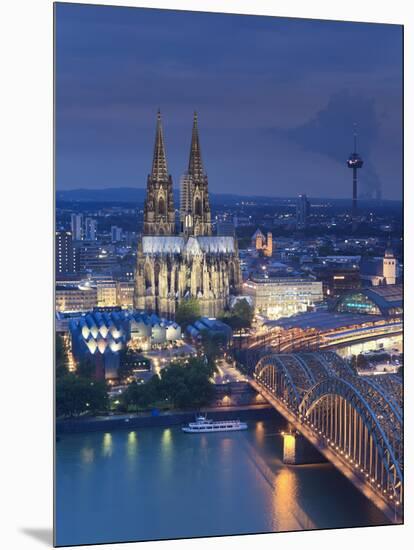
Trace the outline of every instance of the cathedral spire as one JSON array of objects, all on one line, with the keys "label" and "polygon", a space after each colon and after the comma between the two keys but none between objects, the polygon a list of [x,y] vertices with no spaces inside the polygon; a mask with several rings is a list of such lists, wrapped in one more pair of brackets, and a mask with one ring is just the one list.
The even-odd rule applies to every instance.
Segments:
[{"label": "cathedral spire", "polygon": [[208,189],[208,180],[203,168],[199,138],[197,112],[194,112],[191,143],[188,170],[183,176],[181,184],[181,198],[180,213],[181,231],[187,235],[211,235],[212,231],[211,216]]},{"label": "cathedral spire", "polygon": [[158,110],[157,117],[155,143],[153,160],[151,174],[148,174],[146,199],[144,205],[144,224],[143,231],[144,235],[170,235],[174,233],[175,227],[175,213],[173,197],[172,178],[168,173],[160,110]]},{"label": "cathedral spire", "polygon": [[152,181],[164,181],[168,180],[168,173],[164,141],[161,117],[161,113],[159,109],[157,115],[156,133],[154,151],[151,175]]},{"label": "cathedral spire", "polygon": [[199,139],[198,128],[198,119],[197,112],[194,112],[192,134],[189,163],[188,171],[195,181],[201,182],[205,176],[201,156],[201,151]]}]

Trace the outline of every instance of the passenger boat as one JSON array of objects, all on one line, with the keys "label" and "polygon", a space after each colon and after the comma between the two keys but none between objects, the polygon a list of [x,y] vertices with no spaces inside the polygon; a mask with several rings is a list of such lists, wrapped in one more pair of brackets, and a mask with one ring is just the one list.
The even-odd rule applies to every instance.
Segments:
[{"label": "passenger boat", "polygon": [[188,433],[196,433],[219,432],[246,430],[248,427],[246,423],[239,420],[229,420],[213,421],[209,419],[202,415],[196,417],[195,422],[191,422],[185,426],[182,427],[182,431]]}]

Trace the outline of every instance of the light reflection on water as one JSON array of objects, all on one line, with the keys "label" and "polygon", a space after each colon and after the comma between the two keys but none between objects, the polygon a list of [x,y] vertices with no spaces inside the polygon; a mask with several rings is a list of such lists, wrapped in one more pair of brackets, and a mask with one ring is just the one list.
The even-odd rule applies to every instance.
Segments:
[{"label": "light reflection on water", "polygon": [[80,449],[80,454],[81,452],[82,462],[85,464],[89,464],[93,462],[94,460],[94,448],[85,447]]},{"label": "light reflection on water", "polygon": [[282,439],[277,426],[265,421],[249,423],[249,430],[244,432],[203,434],[183,434],[179,427],[124,430],[102,433],[63,435],[57,446],[57,539],[59,545],[185,537],[335,527],[385,523],[385,518],[330,465],[295,467],[285,466],[282,461]]},{"label": "light reflection on water", "polygon": [[111,457],[112,455],[113,448],[112,435],[111,433],[105,433],[103,437],[102,446],[102,455],[106,457]]},{"label": "light reflection on water", "polygon": [[131,431],[128,435],[127,444],[127,455],[130,460],[134,460],[136,458],[137,452],[138,442],[137,435],[135,431]]}]

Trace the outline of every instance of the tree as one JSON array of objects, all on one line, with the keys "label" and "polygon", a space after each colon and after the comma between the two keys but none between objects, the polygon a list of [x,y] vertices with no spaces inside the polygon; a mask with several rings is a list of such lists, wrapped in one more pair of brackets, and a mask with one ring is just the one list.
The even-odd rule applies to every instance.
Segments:
[{"label": "tree", "polygon": [[227,324],[235,331],[241,331],[242,329],[251,327],[252,322],[254,313],[252,308],[246,299],[242,299],[237,301],[233,308],[229,312],[225,312],[220,319]]},{"label": "tree", "polygon": [[232,309],[232,314],[239,319],[244,325],[244,329],[250,327],[253,319],[254,314],[253,309],[249,303],[246,299],[242,299],[237,301]]},{"label": "tree", "polygon": [[201,315],[199,302],[194,298],[189,298],[181,301],[177,308],[175,318],[177,323],[183,326],[183,328],[195,322]]},{"label": "tree", "polygon": [[136,382],[132,382],[134,383],[129,384],[127,388],[122,397],[123,402],[127,408],[132,407],[140,409],[141,408],[146,408],[150,403],[148,397],[148,393],[145,387],[145,384],[139,384]]},{"label": "tree", "polygon": [[55,360],[56,374],[56,378],[59,378],[68,374],[68,371],[66,359],[66,348],[63,337],[60,334],[56,333],[55,346]]},{"label": "tree", "polygon": [[140,384],[136,382],[130,383],[122,396],[122,404],[128,411],[128,408],[139,409],[145,409],[155,405],[157,401],[160,401],[163,397],[160,386],[161,386],[160,378],[157,376],[153,376],[146,384]]},{"label": "tree", "polygon": [[201,334],[204,353],[209,363],[213,363],[222,353],[223,349],[226,345],[226,338],[224,334],[220,333],[213,333],[207,330],[202,330]]},{"label": "tree", "polygon": [[77,416],[85,412],[89,412],[94,413],[107,410],[108,404],[108,399],[106,386],[104,382],[95,382],[88,379],[77,376],[76,374],[71,373],[58,379],[56,383],[56,416]]},{"label": "tree", "polygon": [[187,365],[177,363],[173,363],[161,371],[161,379],[160,388],[162,396],[169,401],[175,407],[182,408],[199,407],[208,404],[211,400],[214,394],[214,386],[210,379],[214,370],[214,366],[207,364],[201,359],[192,358]]},{"label": "tree", "polygon": [[95,365],[93,360],[91,356],[87,355],[81,360],[79,362],[76,369],[78,376],[88,379],[90,379],[94,378],[95,372]]},{"label": "tree", "polygon": [[239,332],[239,343],[241,347],[241,334],[243,329],[250,328],[253,319],[254,313],[253,309],[245,298],[237,301],[233,308],[229,312],[225,312],[221,319],[225,323],[229,325],[232,328],[233,332]]}]

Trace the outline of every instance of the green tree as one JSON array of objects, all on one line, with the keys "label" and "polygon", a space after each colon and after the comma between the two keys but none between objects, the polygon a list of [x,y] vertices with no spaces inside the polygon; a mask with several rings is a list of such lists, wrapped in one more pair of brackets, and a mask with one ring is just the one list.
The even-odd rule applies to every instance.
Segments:
[{"label": "green tree", "polygon": [[83,413],[88,412],[94,413],[107,410],[108,404],[108,399],[106,386],[104,382],[95,382],[78,376],[75,374],[71,373],[58,379],[56,383],[56,413],[58,417],[63,416],[77,416]]},{"label": "green tree", "polygon": [[207,364],[202,360],[193,358],[189,362],[187,366],[179,363],[173,363],[161,371],[161,380],[160,387],[162,396],[170,402],[175,407],[182,408],[199,407],[208,404],[211,400],[214,394],[214,386],[210,379],[214,370],[214,366]]},{"label": "green tree", "polygon": [[250,328],[253,318],[254,314],[253,309],[245,298],[237,301],[233,308],[229,311],[224,313],[220,319],[227,324],[235,331],[240,331],[245,328]]},{"label": "green tree", "polygon": [[146,384],[140,384],[136,382],[130,383],[122,396],[121,403],[127,409],[146,409],[154,405],[163,398],[161,392],[161,384],[159,376],[153,376]]},{"label": "green tree", "polygon": [[212,333],[207,330],[201,332],[203,350],[208,362],[212,363],[222,354],[224,349],[226,345],[226,338],[224,334],[218,333]]},{"label": "green tree", "polygon": [[88,355],[83,358],[83,359],[79,361],[76,371],[78,375],[79,376],[83,378],[90,379],[94,378],[95,372],[95,365],[93,360],[91,356],[88,353]]},{"label": "green tree", "polygon": [[67,352],[63,337],[60,334],[56,333],[55,344],[55,360],[56,374],[56,378],[59,378],[68,374],[67,362],[66,355]]},{"label": "green tree", "polygon": [[233,332],[239,332],[239,343],[241,347],[241,334],[244,329],[252,327],[251,326],[254,314],[253,308],[252,308],[249,303],[246,299],[242,299],[237,301],[233,308],[229,312],[225,312],[221,319],[221,320],[227,324],[232,328]]},{"label": "green tree", "polygon": [[130,407],[137,408],[135,409],[146,408],[150,404],[149,402],[147,389],[145,388],[145,384],[139,384],[135,382],[129,384],[127,388],[122,397],[122,401],[128,409]]},{"label": "green tree", "polygon": [[181,301],[177,308],[175,317],[178,324],[182,325],[184,328],[189,325],[195,322],[201,315],[199,302],[194,298],[189,298]]},{"label": "green tree", "polygon": [[242,299],[237,301],[231,311],[233,315],[241,320],[244,324],[244,328],[250,327],[253,319],[254,314],[253,309],[249,303],[246,299]]}]

